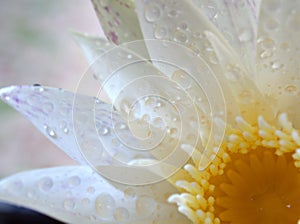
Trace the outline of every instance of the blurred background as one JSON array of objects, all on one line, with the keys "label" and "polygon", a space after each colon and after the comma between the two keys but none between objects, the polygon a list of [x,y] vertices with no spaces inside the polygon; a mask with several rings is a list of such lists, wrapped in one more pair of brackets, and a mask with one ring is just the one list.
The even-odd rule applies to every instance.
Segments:
[{"label": "blurred background", "polygon": [[[9,1],[1,1],[0,6],[0,26],[1,30],[0,41],[0,87],[17,84],[22,85],[38,83],[47,86],[59,87],[74,91],[81,76],[85,71],[88,65],[80,49],[73,40],[69,29],[74,29],[80,31],[98,35],[103,35],[91,2],[86,0],[61,0],[57,1],[49,0],[13,0]],[[67,164],[72,164],[73,162],[52,144],[27,121],[19,114],[0,101],[0,120],[1,124],[0,133],[0,178],[23,170]]]},{"label": "blurred background", "polygon": [[[71,29],[98,35],[103,35],[91,3],[86,0],[12,0],[10,1],[1,1],[0,6],[0,87],[12,85],[22,85],[38,83],[47,86],[59,87],[74,91],[78,82],[88,65],[79,48],[73,40],[70,34]],[[2,102],[0,102],[0,178],[4,177],[23,170],[69,164],[74,163],[40,133],[26,120],[19,114]],[[21,223],[60,223],[46,217],[25,209],[13,206],[0,202],[0,224]]]}]

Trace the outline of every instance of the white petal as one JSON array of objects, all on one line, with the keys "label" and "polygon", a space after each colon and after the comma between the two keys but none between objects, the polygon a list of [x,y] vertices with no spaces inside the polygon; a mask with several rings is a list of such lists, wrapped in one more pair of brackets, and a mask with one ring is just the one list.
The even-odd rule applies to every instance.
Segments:
[{"label": "white petal", "polygon": [[140,29],[139,23],[135,11],[135,7],[133,1],[129,0],[117,1],[119,0],[91,0],[95,8],[96,13],[98,17],[102,27],[108,39],[116,44],[137,40],[143,39],[142,33]]},{"label": "white petal", "polygon": [[208,17],[216,26],[222,33],[226,39],[237,53],[252,77],[255,71],[255,50],[256,44],[257,22],[260,1],[255,0],[245,1],[231,1],[223,0],[217,1],[197,0],[193,0],[198,7],[203,10]]},{"label": "white petal", "polygon": [[300,2],[292,0],[283,1],[275,0],[263,0],[262,2],[259,20],[257,47],[257,75],[256,79],[259,86],[264,93],[270,98],[270,102],[274,104],[275,111],[278,115],[283,112],[288,114],[290,118],[299,129],[300,126],[300,116],[299,112],[300,100],[299,96],[300,90],[299,72],[300,68],[299,64],[300,52],[300,44],[299,40],[300,36]]},{"label": "white petal", "polygon": [[[252,79],[247,75],[246,69],[241,62],[239,57],[229,48],[223,43],[211,32],[207,31],[206,33],[207,37],[211,43],[214,48],[224,75],[226,78],[230,86],[235,99],[238,103],[240,113],[244,118],[248,122],[255,124],[257,121],[257,117],[261,115],[265,117],[270,121],[273,121],[275,118],[271,109],[268,105],[265,98],[263,96]],[[257,108],[254,112],[252,108]]]},{"label": "white petal", "polygon": [[100,37],[88,35],[89,34],[87,34],[74,31],[72,33],[76,41],[80,46],[89,63],[93,63],[100,55],[111,49],[115,46],[112,42],[110,42]]},{"label": "white petal", "polygon": [[[60,89],[37,86],[14,86],[4,88],[0,90],[0,97],[22,114],[38,128],[43,134],[72,158],[80,163],[86,163],[84,156],[87,158],[93,157],[94,165],[107,165],[120,160],[125,164],[138,157],[147,158],[151,157],[148,152],[132,150],[127,143],[131,143],[138,147],[140,143],[131,133],[117,112],[113,111],[112,106],[104,103],[92,97],[77,95]],[[125,142],[120,142],[123,138]]]},{"label": "white petal", "polygon": [[56,218],[65,222],[77,224],[78,223],[142,223],[189,223],[186,218],[178,213],[176,206],[167,203],[167,197],[177,191],[167,182],[161,182],[157,184],[142,187],[126,186],[121,186],[115,187],[88,167],[82,166],[72,166],[68,167],[61,167],[24,172],[4,179],[0,181],[0,199],[12,203],[24,206],[41,212]]},{"label": "white petal", "polygon": [[[116,44],[120,44],[124,43],[143,39],[143,34],[142,34],[137,16],[135,12],[135,6],[133,0],[121,0],[123,1],[115,0],[92,0],[96,13],[99,19],[101,25],[105,33],[107,38],[112,42]],[[148,55],[147,50],[145,45],[141,43],[139,47],[139,55]]]},{"label": "white petal", "polygon": [[[170,62],[187,71],[196,81],[197,86],[203,85],[202,89],[196,91],[187,89],[186,91],[194,97],[194,91],[201,99],[204,90],[205,98],[215,96],[214,99],[209,99],[211,106],[223,104],[219,102],[223,97],[216,96],[216,89],[217,82],[219,82],[226,100],[226,104],[229,116],[227,120],[232,121],[236,114],[237,108],[236,102],[232,100],[232,94],[218,62],[213,48],[207,39],[204,32],[208,30],[216,35],[225,42],[221,34],[217,29],[197,7],[190,1],[175,1],[157,0],[155,1],[136,1],[136,5],[139,18],[144,36],[148,39],[155,39],[161,42],[161,45],[156,44],[156,46],[150,41],[146,41],[148,51],[151,56],[153,64],[170,77],[176,77],[178,72],[174,69],[171,69],[162,62]],[[209,85],[210,90],[215,91],[212,95],[208,89],[203,89],[208,78],[210,83],[215,85],[213,89]],[[184,46],[191,50],[190,57],[186,56],[187,49],[179,51],[180,46]],[[199,107],[206,112],[203,104]],[[171,46],[168,46],[168,41],[172,41]],[[213,82],[214,76],[218,79]],[[199,58],[193,58],[198,54]],[[173,46],[177,44],[177,48]],[[175,83],[178,81],[174,79]],[[195,71],[198,71],[196,75]],[[194,70],[194,72],[189,71]]]}]

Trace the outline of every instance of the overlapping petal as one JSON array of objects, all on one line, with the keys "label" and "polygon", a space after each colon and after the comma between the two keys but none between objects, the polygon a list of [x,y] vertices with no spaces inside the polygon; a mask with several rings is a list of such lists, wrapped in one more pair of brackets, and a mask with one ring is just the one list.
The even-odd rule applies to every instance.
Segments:
[{"label": "overlapping petal", "polygon": [[85,164],[86,162],[85,157],[92,156],[95,164],[100,165],[111,165],[117,158],[126,164],[137,157],[142,156],[145,158],[153,158],[146,152],[133,150],[125,144],[120,141],[120,136],[130,142],[134,142],[136,147],[140,143],[131,133],[126,123],[122,119],[118,113],[113,110],[111,105],[104,103],[92,97],[79,95],[60,89],[37,86],[14,86],[1,89],[0,95],[2,99],[13,107],[22,114],[30,121],[49,139],[67,154],[77,162]]},{"label": "overlapping petal", "polygon": [[300,105],[299,90],[300,92],[299,70],[300,44],[299,40],[300,34],[300,2],[291,0],[287,1],[271,0],[263,0],[262,2],[259,20],[257,47],[257,72],[256,81],[262,91],[270,98],[270,103],[274,104],[274,109],[277,114],[284,112],[288,113],[289,117],[294,123],[296,127],[300,127],[300,117],[298,111]]},{"label": "overlapping petal", "polygon": [[92,0],[96,13],[99,19],[101,25],[108,39],[116,44],[138,40],[143,39],[143,37],[135,11],[135,7],[133,1],[131,0]]},{"label": "overlapping petal", "polygon": [[258,14],[259,12],[260,0],[240,1],[232,1],[222,0],[218,1],[204,0],[193,0],[198,7],[203,10],[212,23],[216,24],[215,25],[223,35],[229,43],[238,54],[242,63],[243,63],[252,78],[255,72],[255,52],[256,44],[257,22]]},{"label": "overlapping petal", "polygon": [[176,207],[167,203],[167,197],[176,191],[173,186],[166,182],[157,183],[157,184],[139,187],[129,186],[124,186],[116,187],[100,176],[87,166],[70,166],[36,170],[16,174],[0,181],[0,199],[9,202],[25,206],[49,215],[65,222],[75,224],[84,223],[88,224],[97,223],[144,223],[148,224],[157,223],[189,223],[186,218],[178,213]]}]

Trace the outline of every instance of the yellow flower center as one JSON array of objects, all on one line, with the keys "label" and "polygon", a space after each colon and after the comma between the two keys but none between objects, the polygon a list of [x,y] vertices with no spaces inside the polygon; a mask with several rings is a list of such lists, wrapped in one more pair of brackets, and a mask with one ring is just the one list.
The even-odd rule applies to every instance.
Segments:
[{"label": "yellow flower center", "polygon": [[246,154],[240,154],[232,155],[232,162],[225,167],[224,175],[216,176],[211,178],[211,183],[216,186],[213,195],[216,200],[215,207],[215,215],[224,223],[231,223],[248,224],[259,223],[264,224],[273,223],[297,223],[300,213],[300,203],[298,199],[300,198],[300,174],[294,164],[291,153],[280,156],[276,155],[274,150],[270,149],[260,148]]},{"label": "yellow flower center", "polygon": [[269,124],[260,116],[256,125],[250,125],[241,118],[236,118],[237,124],[235,128],[229,127],[226,133],[226,136],[219,150],[211,149],[211,152],[205,152],[205,156],[216,156],[210,165],[203,170],[200,165],[204,155],[196,150],[192,157],[194,164],[188,164],[183,168],[189,175],[176,181],[176,185],[182,193],[172,195],[169,199],[170,202],[177,203],[179,211],[187,216],[193,223],[238,224],[251,224],[256,223],[266,224],[285,223],[283,224],[296,223],[300,218],[300,175],[299,171],[300,163],[300,138],[298,130],[294,129],[284,113],[279,118],[278,126],[273,126]]}]

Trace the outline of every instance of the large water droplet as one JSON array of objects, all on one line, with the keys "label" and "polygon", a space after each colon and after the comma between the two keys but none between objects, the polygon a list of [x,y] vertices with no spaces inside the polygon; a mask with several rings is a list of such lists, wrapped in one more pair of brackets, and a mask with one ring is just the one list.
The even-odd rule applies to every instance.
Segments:
[{"label": "large water droplet", "polygon": [[149,22],[153,22],[157,21],[160,17],[161,16],[161,12],[159,6],[155,3],[148,3],[150,4],[146,5],[145,10],[145,19]]},{"label": "large water droplet", "polygon": [[121,207],[117,207],[119,208],[116,208],[116,210],[114,214],[114,217],[116,221],[121,222],[127,221],[129,218],[129,211],[125,208]]},{"label": "large water droplet", "polygon": [[151,198],[147,196],[141,196],[137,198],[136,203],[136,207],[137,213],[138,213],[142,215],[148,215],[152,213],[154,211],[156,204],[153,198]]},{"label": "large water droplet", "polygon": [[38,183],[39,188],[41,191],[45,191],[45,192],[50,190],[53,186],[53,180],[49,177],[45,177],[41,179]]},{"label": "large water droplet", "polygon": [[116,204],[114,198],[110,195],[105,193],[101,193],[96,199],[95,204],[96,211],[100,216],[105,218],[112,217],[115,211]]}]

